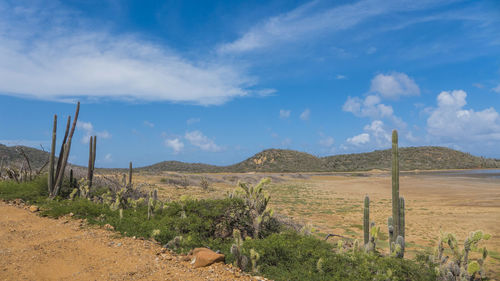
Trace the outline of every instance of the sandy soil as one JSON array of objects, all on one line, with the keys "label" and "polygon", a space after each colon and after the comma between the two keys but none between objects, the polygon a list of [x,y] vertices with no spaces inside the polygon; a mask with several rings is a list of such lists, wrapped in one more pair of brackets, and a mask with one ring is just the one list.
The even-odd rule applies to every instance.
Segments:
[{"label": "sandy soil", "polygon": [[112,232],[88,226],[84,222],[67,218],[61,218],[57,220],[40,217],[24,208],[10,204],[0,202],[0,280],[236,280],[256,280],[248,276],[243,275],[229,266],[218,263],[205,268],[195,269],[188,262],[180,261],[181,257],[172,254],[153,242],[129,238],[121,238]]}]

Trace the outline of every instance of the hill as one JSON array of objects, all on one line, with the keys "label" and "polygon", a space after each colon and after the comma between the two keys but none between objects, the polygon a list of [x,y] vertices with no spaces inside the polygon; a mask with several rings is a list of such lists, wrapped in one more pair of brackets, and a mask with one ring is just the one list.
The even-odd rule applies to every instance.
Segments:
[{"label": "hill", "polygon": [[39,169],[45,165],[49,158],[49,153],[42,150],[30,147],[24,146],[7,146],[0,143],[0,162],[4,161],[4,165],[10,165],[20,167],[25,160],[21,152],[19,151],[23,150],[26,155],[29,158],[32,169]]},{"label": "hill", "polygon": [[[138,171],[155,172],[169,171],[197,173],[228,172],[328,172],[365,171],[375,169],[387,170],[391,168],[391,150],[378,150],[366,153],[348,154],[323,157],[317,157],[307,153],[292,150],[276,149],[267,149],[241,162],[227,166],[219,166],[200,163],[188,163],[176,161],[164,161],[148,166],[137,168]],[[414,147],[400,148],[400,167],[401,171],[410,170],[468,169],[479,168],[500,168],[500,159],[490,159],[471,155],[471,154],[443,147],[423,146],[425,147]],[[44,165],[48,159],[49,153],[38,149],[24,146],[7,146],[0,144],[0,161],[4,159],[4,164],[20,166],[24,159],[19,150],[23,150],[29,158],[33,168],[38,169]]]},{"label": "hill", "polygon": [[[174,161],[167,161],[140,168],[141,170],[155,172],[161,171],[194,172],[329,172],[362,171],[377,169],[387,170],[391,168],[391,150],[377,150],[372,152],[364,153],[338,155],[323,157],[317,157],[307,153],[298,151],[278,149],[267,149],[239,163],[227,166],[216,166],[197,163],[193,164]],[[442,147],[423,146],[425,147],[414,147],[400,148],[400,167],[401,171],[410,170],[468,169],[479,168],[500,168],[500,160],[474,156],[468,153]]]}]

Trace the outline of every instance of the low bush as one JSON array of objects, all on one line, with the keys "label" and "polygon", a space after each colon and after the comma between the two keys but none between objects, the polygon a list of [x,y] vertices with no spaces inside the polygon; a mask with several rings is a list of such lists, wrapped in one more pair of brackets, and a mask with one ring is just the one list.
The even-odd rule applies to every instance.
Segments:
[{"label": "low bush", "polygon": [[344,253],[336,253],[331,244],[313,237],[301,235],[294,232],[287,232],[279,234],[273,234],[263,239],[246,240],[243,245],[243,253],[249,256],[252,249],[259,254],[260,273],[269,278],[276,280],[437,280],[433,268],[410,260],[383,257],[358,251],[351,251]]}]

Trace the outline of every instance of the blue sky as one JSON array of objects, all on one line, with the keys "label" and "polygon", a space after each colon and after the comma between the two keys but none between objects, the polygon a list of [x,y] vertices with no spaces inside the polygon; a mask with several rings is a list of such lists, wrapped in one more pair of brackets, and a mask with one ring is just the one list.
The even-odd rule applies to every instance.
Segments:
[{"label": "blue sky", "polygon": [[129,160],[140,166],[166,160],[176,160],[224,165],[238,162],[266,148],[284,148],[304,151],[320,156],[390,148],[390,130],[399,129],[401,146],[441,145],[476,154],[500,159],[500,2],[439,0],[405,1],[370,0],[352,1],[15,1],[0,0],[0,143],[49,147],[53,113],[59,116],[58,139],[63,138],[63,120],[74,113],[76,99],[82,102],[79,124],[74,139],[70,161],[82,165],[87,162],[88,136],[98,135],[97,167],[125,167]]}]

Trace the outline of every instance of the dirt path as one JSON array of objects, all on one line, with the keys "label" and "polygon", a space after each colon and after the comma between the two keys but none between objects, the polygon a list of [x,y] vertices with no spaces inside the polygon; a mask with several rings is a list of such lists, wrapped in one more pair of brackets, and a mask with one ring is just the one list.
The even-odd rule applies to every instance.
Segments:
[{"label": "dirt path", "polygon": [[195,269],[187,262],[181,261],[179,256],[174,255],[150,241],[120,237],[112,232],[84,225],[81,221],[65,218],[61,218],[57,220],[40,217],[24,208],[0,202],[0,280],[236,280],[256,280],[251,277],[243,275],[226,265],[216,264],[205,268]]}]

